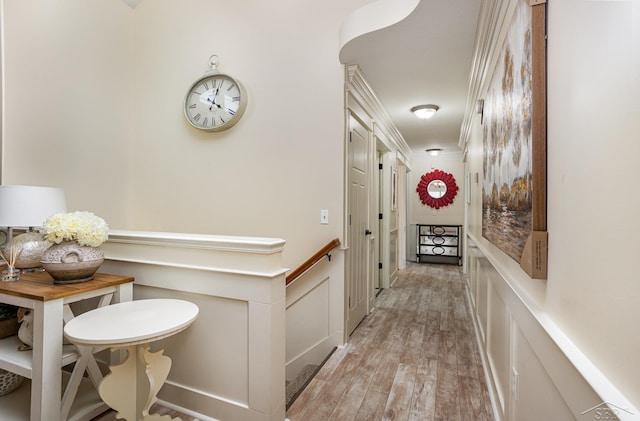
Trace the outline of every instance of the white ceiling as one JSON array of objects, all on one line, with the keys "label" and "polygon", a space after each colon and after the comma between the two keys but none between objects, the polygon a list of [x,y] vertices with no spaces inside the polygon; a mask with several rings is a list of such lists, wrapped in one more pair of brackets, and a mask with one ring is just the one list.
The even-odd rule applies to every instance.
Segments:
[{"label": "white ceiling", "polygon": [[[444,153],[460,152],[458,144],[466,103],[475,34],[481,0],[421,0],[410,15],[396,24],[360,36],[346,42],[340,53],[341,62],[347,64],[358,64],[367,80],[388,112],[392,120],[414,153],[423,154],[425,149],[435,147],[444,148]],[[410,112],[410,108],[421,104],[435,104],[441,108],[431,120],[419,120]],[[387,0],[381,0],[377,3],[392,3]]]}]

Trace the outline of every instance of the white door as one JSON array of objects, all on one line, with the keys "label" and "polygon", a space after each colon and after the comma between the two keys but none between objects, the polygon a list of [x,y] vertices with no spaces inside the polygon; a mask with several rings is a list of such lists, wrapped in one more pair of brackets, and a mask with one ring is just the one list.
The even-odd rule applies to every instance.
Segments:
[{"label": "white door", "polygon": [[[374,211],[374,215],[378,215],[377,226],[377,234],[373,242],[373,286],[376,291],[381,288],[381,278],[382,256],[384,256],[383,244],[382,242],[384,230],[383,219],[378,216],[383,213],[384,205],[384,182],[383,178],[384,172],[381,168],[383,161],[383,153],[378,150],[377,159],[377,164],[374,168],[374,172],[377,167],[377,177],[376,184],[373,188],[373,192],[376,196],[375,201],[377,207]],[[376,297],[370,297],[370,300],[374,300]],[[370,303],[372,308],[374,303]]]},{"label": "white door", "polygon": [[369,238],[370,234],[369,221],[369,156],[368,152],[369,138],[368,133],[364,126],[354,118],[350,116],[350,129],[348,151],[348,163],[349,175],[348,208],[349,261],[348,298],[348,307],[347,322],[348,334],[352,333],[365,316],[367,312],[367,302],[369,279]]}]

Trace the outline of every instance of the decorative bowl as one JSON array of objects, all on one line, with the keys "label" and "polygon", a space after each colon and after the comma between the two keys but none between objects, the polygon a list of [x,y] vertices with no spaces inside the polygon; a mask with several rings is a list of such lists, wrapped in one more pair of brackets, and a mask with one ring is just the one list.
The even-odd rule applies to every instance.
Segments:
[{"label": "decorative bowl", "polygon": [[77,283],[91,280],[105,259],[94,260],[71,263],[49,263],[41,262],[42,265],[46,272],[50,274],[53,279],[55,284]]},{"label": "decorative bowl", "polygon": [[58,244],[54,244],[45,251],[42,257],[41,263],[44,269],[52,276],[55,284],[77,283],[87,281],[92,279],[95,273],[104,261],[104,253],[100,247],[81,246],[75,241],[69,241]]}]

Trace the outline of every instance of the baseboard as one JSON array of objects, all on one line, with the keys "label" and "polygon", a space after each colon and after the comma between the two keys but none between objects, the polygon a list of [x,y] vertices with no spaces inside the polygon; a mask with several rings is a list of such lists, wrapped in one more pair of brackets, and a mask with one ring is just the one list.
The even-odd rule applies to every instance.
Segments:
[{"label": "baseboard", "polygon": [[[282,407],[276,409],[274,414],[266,414],[249,408],[247,404],[242,402],[235,402],[220,396],[216,396],[206,392],[168,381],[163,386],[158,395],[159,402],[163,405],[189,415],[205,420],[232,420],[255,421],[265,421],[281,419],[285,419],[285,414],[284,401]],[[217,418],[212,418],[206,414],[216,414]]]}]

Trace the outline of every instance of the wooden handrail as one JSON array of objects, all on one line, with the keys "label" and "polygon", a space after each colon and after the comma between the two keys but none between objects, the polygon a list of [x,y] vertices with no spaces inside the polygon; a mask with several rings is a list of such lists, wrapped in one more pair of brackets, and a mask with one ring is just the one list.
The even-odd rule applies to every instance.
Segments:
[{"label": "wooden handrail", "polygon": [[312,256],[286,276],[286,285],[288,285],[326,256],[330,256],[330,252],[341,244],[338,238],[336,238],[317,251],[313,256]]}]

